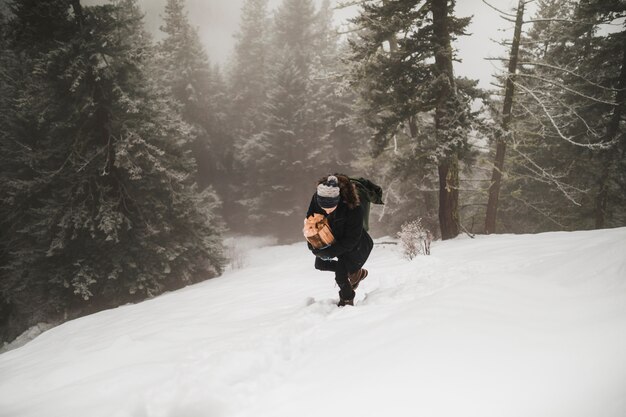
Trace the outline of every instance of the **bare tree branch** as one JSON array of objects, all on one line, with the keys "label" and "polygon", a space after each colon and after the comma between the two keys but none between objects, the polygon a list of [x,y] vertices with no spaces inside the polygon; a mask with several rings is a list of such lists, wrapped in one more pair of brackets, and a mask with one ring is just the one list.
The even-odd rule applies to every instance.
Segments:
[{"label": "bare tree branch", "polygon": [[605,104],[612,106],[616,106],[619,104],[612,101],[608,101],[589,96],[555,81],[542,77],[530,74],[519,73],[515,76],[536,79],[555,86],[579,96],[598,103]]},{"label": "bare tree branch", "polygon": [[564,230],[568,228],[564,225],[560,223],[551,217],[546,213],[540,209],[531,204],[524,200],[514,195],[511,195],[511,197],[518,201],[522,202],[525,205],[536,211],[557,225]]},{"label": "bare tree branch", "polygon": [[[485,0],[482,0],[482,2],[494,10],[501,14],[515,18],[516,16],[516,14],[508,12],[503,11],[492,5]],[[514,19],[513,21],[515,21]]]},{"label": "bare tree branch", "polygon": [[605,90],[613,92],[620,91],[617,89],[603,86],[592,81],[583,76],[565,68],[560,67],[544,63],[535,62],[527,61],[523,61],[519,63],[523,65],[528,65],[539,66],[554,69],[574,76],[581,79],[586,82],[592,86]]},{"label": "bare tree branch", "polygon": [[566,141],[574,145],[591,149],[607,149],[611,147],[615,142],[615,140],[604,142],[595,143],[595,144],[590,143],[586,144],[577,142],[573,140],[573,137],[568,137],[563,134],[557,124],[553,117],[548,110],[545,105],[542,101],[533,91],[521,84],[514,81],[514,84],[520,88],[528,93],[540,106],[561,138]]},{"label": "bare tree branch", "polygon": [[577,202],[571,194],[573,192],[582,193],[586,192],[559,180],[564,176],[560,177],[548,172],[542,167],[531,159],[528,155],[522,152],[514,146],[513,151],[520,156],[532,166],[523,166],[538,177],[534,179],[545,179],[545,182],[555,185],[560,192],[570,201],[577,206],[581,206],[581,203]]}]

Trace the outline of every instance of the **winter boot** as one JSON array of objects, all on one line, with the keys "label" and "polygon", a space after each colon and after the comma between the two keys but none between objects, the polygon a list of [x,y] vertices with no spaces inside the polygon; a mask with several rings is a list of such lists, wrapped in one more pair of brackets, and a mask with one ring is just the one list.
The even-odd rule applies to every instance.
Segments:
[{"label": "winter boot", "polygon": [[339,307],[348,306],[346,305],[353,306],[354,306],[354,300],[340,299],[337,305]]},{"label": "winter boot", "polygon": [[356,290],[360,282],[367,277],[368,273],[369,272],[365,269],[362,268],[348,275],[348,278],[353,290]]}]

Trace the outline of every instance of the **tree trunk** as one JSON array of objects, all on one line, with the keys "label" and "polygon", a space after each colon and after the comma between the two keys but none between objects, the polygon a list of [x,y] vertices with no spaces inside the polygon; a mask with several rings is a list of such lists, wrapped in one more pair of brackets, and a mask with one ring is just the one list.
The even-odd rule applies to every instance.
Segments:
[{"label": "tree trunk", "polygon": [[[450,34],[448,24],[448,0],[432,0],[433,28],[433,37],[435,45],[435,64],[439,77],[445,77],[447,82],[442,82],[438,94],[435,112],[435,130],[440,142],[447,140],[445,132],[449,129],[448,122],[451,118],[449,114],[453,110],[450,105],[456,93],[455,81],[453,72]],[[454,238],[459,234],[458,211],[458,195],[459,183],[457,150],[453,150],[439,161],[438,165],[439,183],[439,219],[441,234],[443,240]]]},{"label": "tree trunk", "polygon": [[[387,39],[388,43],[389,41],[389,45],[390,53],[392,54],[398,50],[398,43],[395,34],[391,34]],[[382,0],[383,5],[387,4],[387,0]]]},{"label": "tree trunk", "polygon": [[608,190],[609,168],[610,163],[607,159],[609,158],[602,158],[606,160],[602,169],[602,173],[598,182],[598,192],[596,196],[595,213],[595,229],[601,229],[605,227],[606,212],[608,200]]},{"label": "tree trunk", "polygon": [[[111,132],[111,121],[110,106],[104,90],[103,82],[96,79],[90,68],[86,77],[89,83],[94,85],[93,101],[96,105],[95,118],[97,129],[100,134],[100,146],[107,146],[106,157],[106,162],[103,171],[103,175],[106,175],[109,183],[114,183],[113,176],[111,175],[115,165],[115,139]],[[73,9],[81,36],[90,36],[84,33],[84,23],[85,17],[80,0],[71,0],[71,4]]]},{"label": "tree trunk", "polygon": [[[596,195],[595,214],[595,228],[600,229],[605,227],[609,193],[609,189],[610,171],[617,158],[624,156],[620,152],[624,152],[624,146],[615,146],[602,152],[601,159],[603,163],[602,173],[598,182],[598,191]],[[605,136],[602,141],[610,141],[615,140],[619,132],[619,125],[624,113],[624,108],[626,104],[626,44],[623,44],[623,53],[621,69],[617,87],[616,102],[611,118],[607,127]]]},{"label": "tree trunk", "polygon": [[523,19],[525,0],[519,0],[518,5],[515,28],[508,69],[508,75],[506,83],[502,117],[502,134],[496,138],[496,152],[489,193],[485,222],[485,234],[495,233],[498,203],[505,157],[507,135],[511,118],[511,114],[514,92],[514,79],[516,71]]},{"label": "tree trunk", "polygon": [[439,180],[439,220],[442,240],[450,239],[456,237],[459,233],[458,204],[459,189],[458,191],[459,178],[458,159],[455,154],[453,157],[440,162],[438,166]]}]

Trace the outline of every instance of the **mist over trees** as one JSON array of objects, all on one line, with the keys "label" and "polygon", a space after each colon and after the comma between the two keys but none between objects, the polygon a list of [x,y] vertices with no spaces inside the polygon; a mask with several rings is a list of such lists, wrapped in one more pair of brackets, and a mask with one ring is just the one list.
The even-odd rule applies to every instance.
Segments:
[{"label": "mist over trees", "polygon": [[[185,0],[167,0],[158,42],[143,28],[143,16],[135,0],[117,0],[89,7],[76,0],[11,0],[0,9],[0,337],[6,342],[37,322],[58,322],[129,302],[134,302],[221,274],[226,264],[222,243],[225,234],[274,235],[283,242],[301,241],[302,221],[319,177],[334,172],[366,177],[383,186],[385,205],[372,211],[370,225],[374,236],[395,235],[404,223],[418,220],[439,239],[484,232],[494,166],[500,178],[491,232],[533,232],[613,227],[626,225],[626,141],[624,134],[626,71],[626,47],[624,2],[593,0],[537,0],[534,16],[523,15],[518,50],[501,59],[506,65],[514,54],[518,62],[513,72],[496,74],[497,90],[478,90],[476,81],[456,76],[456,39],[466,35],[471,16],[459,16],[451,0],[365,0],[357,4],[359,12],[342,35],[335,26],[330,1],[284,0],[272,11],[267,0],[245,0],[230,64],[218,69],[204,49],[189,19]],[[514,24],[517,10],[501,10],[502,17]],[[507,83],[512,89],[508,115],[503,102]],[[499,142],[506,149],[499,166],[494,155]]]}]

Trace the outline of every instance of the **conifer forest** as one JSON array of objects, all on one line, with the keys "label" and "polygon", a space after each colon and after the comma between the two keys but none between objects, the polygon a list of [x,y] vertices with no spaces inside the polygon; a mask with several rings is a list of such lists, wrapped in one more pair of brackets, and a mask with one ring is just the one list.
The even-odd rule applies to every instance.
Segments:
[{"label": "conifer forest", "polygon": [[[58,323],[108,308],[139,301],[220,275],[229,261],[223,239],[235,235],[273,236],[282,244],[302,241],[302,223],[319,177],[336,172],[370,179],[383,188],[385,205],[372,208],[370,223],[373,237],[396,236],[402,225],[418,219],[438,240],[487,233],[530,233],[608,228],[626,226],[626,2],[619,0],[519,0],[513,9],[496,0],[488,3],[510,27],[501,57],[483,57],[486,68],[498,61],[503,70],[494,74],[490,90],[457,73],[459,39],[472,35],[467,29],[473,16],[458,14],[454,0],[283,0],[275,6],[267,0],[244,0],[229,64],[218,66],[204,48],[184,0],[166,0],[159,33],[148,32],[139,0],[0,0],[0,343],[10,341],[37,322]],[[332,16],[346,6],[357,10],[341,30]]]}]

